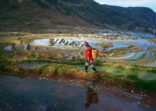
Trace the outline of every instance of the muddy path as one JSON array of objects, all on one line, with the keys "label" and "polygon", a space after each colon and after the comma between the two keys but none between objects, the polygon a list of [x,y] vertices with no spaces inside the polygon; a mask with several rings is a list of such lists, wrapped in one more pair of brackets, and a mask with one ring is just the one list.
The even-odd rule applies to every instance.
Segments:
[{"label": "muddy path", "polygon": [[[88,81],[83,84],[72,84],[73,82],[70,83],[66,81],[58,81],[42,79],[26,78],[21,78],[10,76],[0,76],[0,111],[74,111],[81,111],[113,111],[115,110],[120,111],[155,111],[156,109],[154,102],[155,98],[151,95],[152,98],[144,94],[139,94],[132,92],[128,92],[120,88],[109,86],[102,85],[102,87],[98,85],[99,87],[92,81]],[[147,102],[152,99],[153,99],[153,103],[149,103]]]}]

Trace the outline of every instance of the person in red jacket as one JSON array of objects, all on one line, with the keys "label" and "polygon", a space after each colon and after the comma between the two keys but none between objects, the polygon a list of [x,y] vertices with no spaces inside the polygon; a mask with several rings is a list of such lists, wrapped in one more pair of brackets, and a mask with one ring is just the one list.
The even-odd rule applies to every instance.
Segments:
[{"label": "person in red jacket", "polygon": [[96,68],[94,67],[93,62],[92,49],[88,42],[85,42],[86,49],[85,52],[85,57],[86,61],[85,66],[85,72],[88,72],[88,68],[89,66],[94,70],[92,71],[97,72]]}]

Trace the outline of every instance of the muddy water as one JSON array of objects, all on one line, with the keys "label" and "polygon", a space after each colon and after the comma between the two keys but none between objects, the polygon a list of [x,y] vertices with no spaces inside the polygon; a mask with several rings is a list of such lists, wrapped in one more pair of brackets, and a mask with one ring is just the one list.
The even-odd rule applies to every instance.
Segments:
[{"label": "muddy water", "polygon": [[151,47],[156,48],[156,44],[143,39],[133,40],[108,40],[104,39],[104,40],[95,39],[87,38],[82,38],[70,37],[68,38],[61,38],[45,39],[47,38],[43,39],[35,39],[30,42],[27,44],[15,45],[14,43],[14,46],[11,45],[4,47],[4,50],[9,51],[14,50],[12,49],[22,50],[26,51],[30,45],[35,46],[49,46],[53,48],[63,48],[68,50],[69,49],[79,49],[80,47],[84,47],[84,41],[89,42],[90,45],[94,48],[101,50],[103,50],[103,48],[95,44],[100,43],[112,43],[112,47],[106,48],[106,50],[111,50],[115,49],[128,47],[134,45],[136,45],[144,50],[141,51],[146,51]]},{"label": "muddy water", "polygon": [[32,63],[26,62],[22,62],[24,63],[20,63],[19,66],[19,67],[26,68],[31,68],[40,67],[48,65],[48,63],[42,63],[36,62],[34,63],[30,62]]},{"label": "muddy water", "polygon": [[98,40],[87,38],[76,38],[72,37],[74,38],[61,38],[57,39],[59,38],[49,39],[39,39],[33,40],[31,44],[35,45],[48,46],[63,47],[65,47],[70,46],[74,48],[75,47],[82,47],[84,43],[85,42],[89,42],[92,47],[100,50],[103,50],[103,48],[95,44],[98,44],[96,43],[110,42],[112,43],[112,47],[105,49],[108,50],[112,50],[118,48],[122,48],[127,47],[132,45],[124,42],[117,41],[119,42],[108,41],[102,40],[100,40],[96,39]]},{"label": "muddy water", "polygon": [[156,107],[154,106],[150,106],[145,104],[141,104],[141,99],[143,98],[136,94],[132,94],[123,92],[116,88],[112,88],[108,90],[105,90],[101,92],[95,90],[90,87],[87,86],[83,87],[70,85],[65,83],[61,83],[53,81],[43,80],[39,80],[28,78],[20,78],[9,76],[1,76],[0,79],[0,111],[155,111]]},{"label": "muddy water", "polygon": [[[139,51],[134,54],[133,52],[127,52],[127,54],[120,57],[114,57],[108,56],[108,59],[118,60],[120,59],[129,61],[132,60],[136,60],[144,56],[145,54],[145,57],[141,60],[147,60],[145,61],[151,60],[150,53],[155,53],[155,51],[150,51],[149,48],[152,48],[156,50],[156,43],[149,42],[149,41],[144,39],[130,40],[108,40],[104,39],[102,40],[90,38],[84,38],[80,37],[80,38],[75,37],[63,38],[56,38],[58,37],[51,39],[47,38],[41,39],[35,39],[31,41],[27,44],[20,44],[8,45],[3,48],[4,50],[9,51],[15,50],[24,51],[31,50],[36,51],[40,49],[44,51],[45,52],[49,52],[53,50],[53,49],[62,50],[84,50],[84,41],[89,42],[89,43],[92,47],[97,49],[100,50],[104,50],[104,48],[100,46],[96,45],[99,43],[112,43],[112,47],[109,47],[105,49],[109,51],[114,49],[123,48],[135,45],[136,46],[140,47],[142,50]],[[73,56],[68,55],[67,60],[72,60]],[[155,63],[155,62],[150,65],[147,64],[147,66],[156,66]],[[76,55],[80,55],[80,59],[84,55],[80,54],[76,54]],[[65,56],[64,58],[66,58]]]}]

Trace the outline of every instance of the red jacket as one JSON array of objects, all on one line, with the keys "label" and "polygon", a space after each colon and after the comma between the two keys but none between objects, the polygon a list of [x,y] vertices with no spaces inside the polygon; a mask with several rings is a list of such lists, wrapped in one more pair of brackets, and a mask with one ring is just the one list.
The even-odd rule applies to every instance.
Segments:
[{"label": "red jacket", "polygon": [[89,60],[90,65],[91,64],[93,63],[92,50],[90,47],[88,47],[85,52],[85,57],[88,62]]}]

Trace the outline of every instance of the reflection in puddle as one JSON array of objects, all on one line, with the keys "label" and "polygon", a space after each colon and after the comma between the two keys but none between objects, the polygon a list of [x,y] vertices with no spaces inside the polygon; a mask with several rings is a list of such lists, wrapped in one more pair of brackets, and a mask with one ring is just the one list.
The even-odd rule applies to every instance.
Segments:
[{"label": "reflection in puddle", "polygon": [[97,93],[95,93],[95,91],[91,88],[87,88],[86,95],[86,100],[85,107],[88,108],[93,104],[97,104],[99,101]]},{"label": "reflection in puddle", "polygon": [[[115,89],[111,88],[108,90],[104,90],[104,93],[97,92],[90,87],[85,88],[73,86],[65,83],[61,83],[53,81],[45,80],[40,80],[28,78],[20,78],[8,76],[1,76],[0,79],[0,107],[1,111],[74,111],[88,111],[86,110],[93,111],[145,111],[143,110],[151,111],[155,111],[156,107],[154,106],[146,107],[149,105],[139,104],[142,100],[138,99],[138,97],[134,94],[129,93],[125,93],[122,91],[117,91],[120,89]],[[128,99],[123,96],[117,96],[120,95],[125,95],[126,94],[131,99]],[[133,95],[134,96],[129,96],[129,95]]]}]

